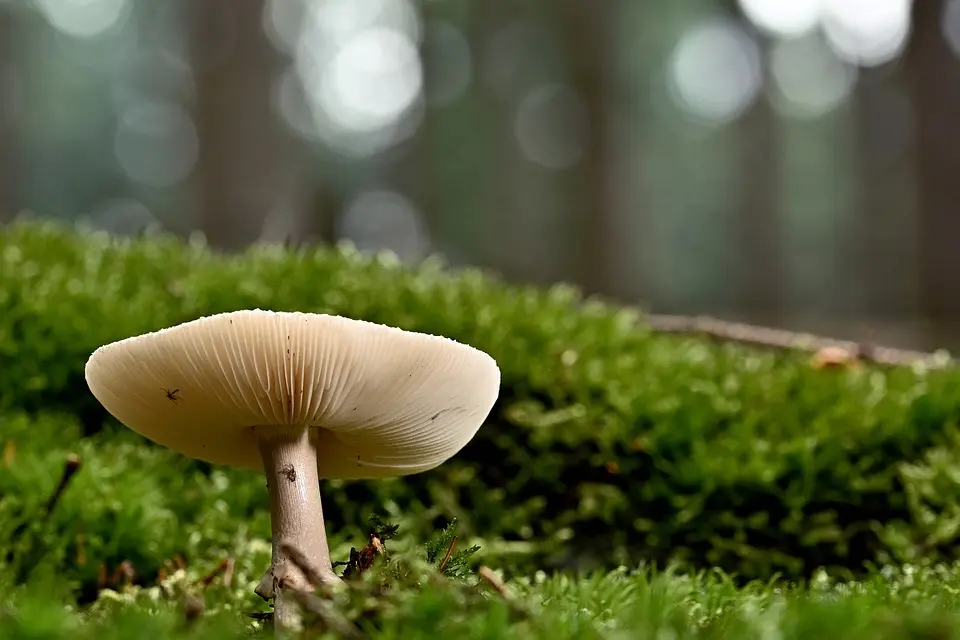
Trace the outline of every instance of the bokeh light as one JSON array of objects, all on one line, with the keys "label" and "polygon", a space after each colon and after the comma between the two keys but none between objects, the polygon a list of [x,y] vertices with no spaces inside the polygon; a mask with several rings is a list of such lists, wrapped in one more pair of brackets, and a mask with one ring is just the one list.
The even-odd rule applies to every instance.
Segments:
[{"label": "bokeh light", "polygon": [[711,19],[694,26],[681,37],[670,58],[668,70],[668,86],[675,102],[691,114],[709,122],[721,124],[734,120],[748,109],[757,97],[762,85],[760,53],[757,44],[737,22],[724,19]]},{"label": "bokeh light", "polygon": [[823,116],[833,110],[850,97],[858,76],[856,67],[838,58],[832,49],[824,44],[823,38],[816,31],[804,36],[780,41],[774,45],[770,55],[770,65],[773,82],[770,89],[774,106],[783,114],[801,118],[810,118]]},{"label": "bokeh light", "polygon": [[535,85],[548,82],[559,82],[562,78],[562,66],[557,62],[563,58],[563,50],[555,35],[539,24],[520,21],[513,21],[500,28],[489,37],[484,45],[482,53],[483,81],[502,99],[511,103],[520,99]]},{"label": "bokeh light", "polygon": [[94,207],[88,215],[84,217],[84,221],[92,227],[119,235],[130,236],[136,235],[148,230],[162,227],[161,223],[142,202],[128,198],[113,198],[100,203]]},{"label": "bokeh light", "polygon": [[562,169],[571,167],[580,160],[588,134],[586,114],[582,102],[577,94],[566,85],[547,84],[533,88],[523,99],[517,108],[514,126],[516,138],[524,156],[530,161],[551,169]]},{"label": "bokeh light", "polygon": [[192,69],[186,60],[164,49],[141,49],[131,56],[118,60],[114,69],[111,88],[113,103],[119,111],[146,102],[170,100],[185,103],[193,99],[195,95],[195,83]]},{"label": "bokeh light", "polygon": [[295,55],[302,26],[307,14],[308,9],[302,0],[268,0],[264,5],[263,28],[273,47],[279,51],[291,56]]},{"label": "bokeh light", "polygon": [[264,15],[268,33],[277,48],[293,53],[295,76],[285,73],[278,80],[274,103],[292,130],[309,139],[322,141],[333,150],[352,156],[360,157],[381,152],[407,138],[419,126],[423,97],[423,70],[418,47],[422,30],[418,14],[408,0],[324,0],[298,8],[282,8],[274,1]]},{"label": "bokeh light", "polygon": [[911,0],[824,0],[822,21],[824,32],[830,44],[842,59],[864,66],[875,66],[889,62],[898,56],[905,47],[910,30],[910,16]]},{"label": "bokeh light", "polygon": [[131,179],[151,187],[170,187],[185,180],[193,170],[198,159],[199,145],[196,131],[191,118],[180,106],[167,103],[141,103],[122,112],[114,139],[114,152],[122,168]]},{"label": "bokeh light", "polygon": [[941,22],[942,32],[946,42],[955,55],[960,59],[960,0],[949,0],[944,4]]},{"label": "bokeh light", "polygon": [[385,190],[374,190],[361,193],[350,202],[337,220],[336,229],[338,238],[350,240],[359,250],[368,252],[391,251],[404,261],[410,262],[424,258],[430,251],[429,235],[421,213],[410,199],[396,192]]},{"label": "bokeh light", "polygon": [[758,28],[768,34],[779,37],[797,37],[806,34],[818,26],[821,17],[823,0],[738,0],[738,5],[746,17]]},{"label": "bokeh light", "polygon": [[121,25],[128,15],[130,8],[126,0],[34,0],[35,4],[51,26],[61,33],[77,38],[91,38],[99,36]]},{"label": "bokeh light", "polygon": [[330,62],[318,87],[307,87],[315,91],[320,105],[338,126],[361,133],[380,130],[394,123],[416,100],[422,88],[422,73],[418,52],[410,38],[394,29],[376,27],[364,30],[347,40]]},{"label": "bokeh light", "polygon": [[461,31],[451,23],[442,21],[431,21],[424,26],[423,47],[427,58],[431,60],[431,65],[425,85],[425,96],[429,106],[442,106],[450,104],[462,97],[469,87],[473,78],[472,55],[470,45]]},{"label": "bokeh light", "polygon": [[[45,167],[43,179],[11,172],[13,188],[0,195],[58,215],[76,215],[99,202],[89,215],[98,225],[125,233],[156,212],[170,222],[173,208],[187,231],[193,219],[213,228],[215,216],[199,216],[203,189],[223,189],[207,176],[257,174],[249,213],[239,207],[229,215],[250,217],[251,236],[262,210],[266,237],[308,239],[340,233],[372,251],[384,248],[418,256],[423,245],[459,254],[464,261],[486,260],[531,278],[560,274],[576,279],[584,266],[559,259],[597,208],[610,205],[599,236],[616,236],[620,229],[656,236],[647,226],[669,218],[675,232],[655,232],[683,254],[688,237],[700,237],[697,259],[677,269],[644,257],[636,260],[609,259],[631,269],[664,269],[678,294],[667,301],[711,295],[701,274],[714,272],[731,250],[718,237],[748,206],[787,217],[787,211],[825,219],[841,218],[841,205],[811,207],[796,184],[828,183],[830,203],[844,203],[843,216],[870,197],[863,176],[896,172],[907,217],[923,170],[914,167],[936,119],[930,103],[950,99],[950,63],[960,64],[960,0],[918,7],[942,8],[939,25],[929,13],[920,25],[911,25],[912,0],[735,0],[734,2],[616,3],[589,13],[585,7],[490,7],[477,14],[468,4],[413,0],[264,0],[243,6],[234,0],[139,4],[129,0],[0,0],[16,48],[0,63],[0,126],[12,142],[2,160]],[[268,171],[229,156],[232,142],[203,126],[247,92],[271,86],[274,122],[257,121],[236,142],[246,150],[262,148],[277,160]],[[512,240],[490,248],[487,234],[476,232],[511,216]],[[607,41],[589,42],[598,35],[586,20],[603,17]],[[750,182],[759,167],[768,186],[756,195]],[[516,248],[535,240],[549,247],[517,256]],[[604,154],[589,154],[595,136],[605,135]],[[435,238],[417,207],[428,205]],[[610,181],[572,179],[587,170]],[[909,38],[922,55],[904,57]],[[203,144],[204,173],[193,176]],[[598,47],[605,47],[602,73],[596,68]],[[784,230],[782,241],[807,250]],[[642,283],[637,272],[623,276],[626,283]]]}]

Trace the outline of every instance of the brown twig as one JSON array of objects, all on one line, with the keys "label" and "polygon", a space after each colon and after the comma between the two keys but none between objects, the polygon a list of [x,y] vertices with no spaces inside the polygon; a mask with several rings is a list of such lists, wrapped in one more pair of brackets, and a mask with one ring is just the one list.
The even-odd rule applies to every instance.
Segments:
[{"label": "brown twig", "polygon": [[45,510],[44,519],[49,518],[58,504],[70,482],[80,468],[81,464],[80,458],[75,454],[68,454],[60,480],[56,488],[48,500]]},{"label": "brown twig", "polygon": [[285,554],[290,560],[303,574],[309,583],[320,589],[324,589],[328,585],[328,581],[300,550],[289,543],[283,542],[280,546],[281,553]]},{"label": "brown twig", "polygon": [[513,597],[508,588],[490,568],[485,566],[480,566],[477,572],[478,576],[492,588],[506,601],[510,603],[514,602]]},{"label": "brown twig", "polygon": [[234,574],[235,564],[235,559],[232,557],[227,557],[226,566],[222,575],[222,585],[226,588],[230,588]]},{"label": "brown twig", "polygon": [[199,581],[205,587],[209,586],[218,576],[223,575],[223,582],[225,587],[229,587],[229,585],[232,580],[232,576],[234,564],[234,560],[231,556],[223,560],[208,574]]},{"label": "brown twig", "polygon": [[481,566],[477,572],[478,576],[494,590],[508,606],[513,613],[521,618],[528,618],[532,616],[531,610],[516,599],[504,583],[489,567]]},{"label": "brown twig", "polygon": [[121,579],[125,580],[123,586],[128,586],[132,584],[136,578],[136,573],[131,562],[124,560],[118,566],[116,570],[109,580],[109,585],[112,587],[117,587],[121,586]]},{"label": "brown twig", "polygon": [[205,610],[205,604],[203,600],[193,595],[187,595],[184,600],[184,616],[188,624],[193,622],[202,616]]},{"label": "brown twig", "polygon": [[860,342],[828,338],[817,335],[720,320],[702,316],[646,315],[643,321],[653,332],[683,335],[696,335],[722,341],[734,342],[762,348],[816,352],[826,348],[838,348],[846,350],[859,360],[881,365],[905,365],[924,364],[935,367],[946,368],[955,366],[954,358],[941,354],[886,347]]},{"label": "brown twig", "polygon": [[438,567],[438,571],[442,572],[452,555],[455,546],[458,538],[454,535],[441,562]]},{"label": "brown twig", "polygon": [[360,629],[335,608],[332,603],[312,593],[298,589],[292,589],[288,592],[305,610],[315,615],[326,628],[341,637],[358,639],[365,637]]},{"label": "brown twig", "polygon": [[78,527],[78,530],[75,537],[76,545],[76,562],[79,567],[82,567],[86,565],[87,560],[85,544],[85,537],[82,529]]}]

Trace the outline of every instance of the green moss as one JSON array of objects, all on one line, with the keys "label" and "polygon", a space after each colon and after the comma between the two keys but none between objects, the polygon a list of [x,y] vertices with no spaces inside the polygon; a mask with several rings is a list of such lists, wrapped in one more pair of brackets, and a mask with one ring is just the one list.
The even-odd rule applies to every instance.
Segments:
[{"label": "green moss", "polygon": [[[305,614],[304,625],[314,632],[309,637],[345,637],[324,631],[333,623],[356,631],[358,637],[382,640],[447,637],[469,639],[529,638],[533,640],[669,638],[765,640],[774,637],[798,640],[828,638],[879,640],[934,638],[946,640],[960,637],[960,566],[931,565],[879,572],[866,582],[839,584],[819,576],[804,586],[785,588],[757,581],[738,588],[729,577],[715,571],[689,575],[646,570],[606,572],[580,576],[534,577],[506,584],[506,599],[481,582],[460,584],[417,572],[421,586],[392,584],[386,591],[376,579],[352,586],[329,600],[336,617]],[[190,571],[170,577],[162,586],[105,592],[94,606],[80,613],[63,605],[68,600],[57,597],[56,582],[40,579],[15,591],[0,589],[0,628],[5,639],[210,638],[270,637],[263,623],[253,620],[247,593],[238,586],[227,588],[218,582],[203,588],[196,584],[202,573]],[[192,619],[187,616],[188,596],[202,603],[203,612]]]},{"label": "green moss", "polygon": [[960,372],[870,368],[813,371],[803,357],[655,334],[637,311],[582,298],[568,286],[541,289],[509,285],[475,271],[450,272],[434,261],[407,269],[384,257],[363,256],[346,249],[261,247],[227,257],[167,236],[122,240],[34,222],[19,222],[0,231],[0,411],[5,412],[0,439],[15,442],[22,454],[0,470],[0,528],[39,510],[68,450],[80,451],[86,465],[53,521],[51,565],[89,586],[97,566],[75,567],[71,547],[79,524],[90,541],[101,535],[98,559],[116,563],[135,555],[145,574],[156,570],[169,553],[195,553],[200,548],[229,549],[240,526],[266,536],[263,484],[256,475],[198,464],[145,444],[109,420],[83,383],[83,365],[90,352],[103,343],[217,312],[253,307],[333,313],[448,336],[481,348],[499,360],[503,375],[502,395],[488,422],[459,456],[432,472],[394,481],[325,483],[325,507],[334,532],[357,536],[369,512],[382,509],[421,538],[456,517],[463,536],[489,539],[484,557],[508,558],[511,573],[551,567],[599,568],[644,561],[662,564],[674,559],[694,567],[717,566],[746,578],[803,577],[822,565],[838,572],[857,572],[868,562],[957,557],[960,486],[956,473]]}]

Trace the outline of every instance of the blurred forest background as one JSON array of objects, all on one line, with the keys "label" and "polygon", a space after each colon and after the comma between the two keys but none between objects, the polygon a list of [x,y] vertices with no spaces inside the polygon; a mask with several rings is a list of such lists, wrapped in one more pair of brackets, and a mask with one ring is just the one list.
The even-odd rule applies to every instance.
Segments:
[{"label": "blurred forest background", "polygon": [[391,249],[407,261],[440,251],[450,262],[493,268],[512,280],[542,283],[561,280],[663,313],[698,313],[920,348],[960,347],[960,181],[960,0],[330,0],[0,0],[0,216],[5,220],[26,209],[40,216],[88,222],[116,233],[135,233],[152,224],[185,235],[200,229],[214,247],[232,251],[257,241],[311,242],[349,238],[362,249]]}]

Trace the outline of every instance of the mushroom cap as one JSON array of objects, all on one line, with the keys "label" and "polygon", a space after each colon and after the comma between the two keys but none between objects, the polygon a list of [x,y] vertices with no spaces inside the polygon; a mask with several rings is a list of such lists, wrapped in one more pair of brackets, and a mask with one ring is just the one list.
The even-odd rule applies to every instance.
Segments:
[{"label": "mushroom cap", "polygon": [[305,313],[246,310],[209,316],[99,347],[90,357],[84,371],[91,392],[114,418],[148,439],[187,456],[217,464],[263,469],[253,427],[274,426],[278,429],[312,427],[318,452],[318,470],[321,477],[350,479],[398,476],[425,471],[444,463],[471,440],[490,412],[499,394],[500,371],[492,356],[450,339],[337,316]]}]

